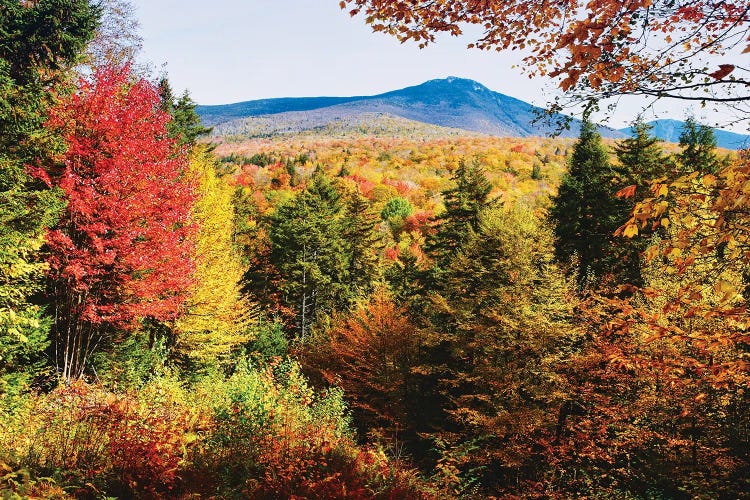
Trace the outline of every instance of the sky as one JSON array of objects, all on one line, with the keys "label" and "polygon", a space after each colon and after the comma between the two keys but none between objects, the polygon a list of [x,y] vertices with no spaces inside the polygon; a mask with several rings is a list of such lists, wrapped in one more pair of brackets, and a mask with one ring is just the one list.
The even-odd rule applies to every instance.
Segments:
[{"label": "sky", "polygon": [[[474,40],[469,33],[464,37],[441,36],[436,44],[420,49],[414,44],[402,44],[390,36],[373,32],[361,17],[352,18],[338,7],[338,0],[133,0],[144,40],[142,61],[165,69],[176,91],[188,90],[198,104],[221,104],[275,97],[372,95],[418,84],[431,79],[454,76],[476,80],[493,90],[543,107],[557,92],[551,82],[542,78],[530,79],[522,73],[522,55],[517,52],[497,53],[466,49],[467,44]],[[700,118],[712,119],[703,110],[691,108],[681,102],[664,102],[643,115],[647,121],[658,117],[682,119],[688,111]],[[610,118],[609,125],[618,127],[627,125],[645,102],[630,99],[622,103]]]}]

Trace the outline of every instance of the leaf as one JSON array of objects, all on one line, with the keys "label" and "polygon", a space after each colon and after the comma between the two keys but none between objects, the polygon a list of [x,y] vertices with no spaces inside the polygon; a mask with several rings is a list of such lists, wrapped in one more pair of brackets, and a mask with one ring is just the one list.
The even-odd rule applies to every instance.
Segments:
[{"label": "leaf", "polygon": [[735,66],[731,64],[720,64],[718,70],[708,75],[717,80],[720,80],[724,78],[734,71]]},{"label": "leaf", "polygon": [[620,198],[630,198],[634,196],[636,191],[636,185],[631,185],[619,190],[616,194],[616,196]]},{"label": "leaf", "polygon": [[624,229],[623,234],[626,238],[631,238],[639,234],[639,232],[638,227],[634,224],[627,224]]}]

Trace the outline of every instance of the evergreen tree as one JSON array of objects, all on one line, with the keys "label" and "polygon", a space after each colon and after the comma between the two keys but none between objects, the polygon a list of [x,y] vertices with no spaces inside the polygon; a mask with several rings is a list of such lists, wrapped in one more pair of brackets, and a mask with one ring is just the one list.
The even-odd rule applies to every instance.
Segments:
[{"label": "evergreen tree", "polygon": [[687,117],[684,127],[680,135],[680,145],[682,149],[678,156],[678,162],[682,174],[698,171],[702,173],[716,173],[720,166],[720,161],[716,155],[715,150],[717,144],[712,128],[697,122],[694,117]]},{"label": "evergreen tree", "polygon": [[527,475],[532,478],[539,461],[532,450],[533,436],[551,427],[557,416],[548,409],[559,406],[565,390],[561,376],[553,369],[572,348],[571,309],[566,281],[553,262],[552,235],[528,209],[516,207],[509,210],[493,209],[480,212],[477,231],[471,230],[462,248],[444,272],[442,289],[432,296],[432,308],[436,311],[424,343],[423,364],[415,372],[423,375],[420,407],[425,419],[418,431],[439,437],[452,448],[468,450],[460,468],[465,475],[483,469],[482,485],[491,488],[497,484],[510,484]]},{"label": "evergreen tree", "polygon": [[380,238],[377,232],[377,226],[379,222],[378,214],[373,210],[368,199],[357,192],[353,192],[348,196],[343,222],[344,238],[347,244],[348,280],[349,295],[353,299],[367,295],[371,290],[378,277],[378,259],[377,250],[381,247]]},{"label": "evergreen tree", "polygon": [[42,132],[54,91],[60,92],[66,76],[66,69],[75,64],[86,45],[92,39],[100,14],[99,9],[84,0],[49,0],[31,3],[14,0],[0,0],[0,392],[20,388],[34,370],[42,363],[41,352],[46,347],[49,324],[34,296],[41,291],[46,267],[39,257],[45,231],[55,222],[64,204],[57,191],[51,190],[27,174],[27,167],[63,151],[64,146],[58,137]]},{"label": "evergreen tree", "polygon": [[312,180],[311,185],[294,199],[280,206],[273,216],[270,231],[271,250],[270,259],[280,275],[281,279],[277,286],[280,293],[282,304],[287,310],[296,336],[304,340],[310,332],[310,328],[319,317],[346,303],[346,284],[348,280],[348,263],[346,257],[347,244],[343,236],[341,196],[331,180],[319,173]]},{"label": "evergreen tree", "polygon": [[161,101],[161,108],[172,116],[172,120],[168,126],[169,137],[177,139],[179,145],[191,148],[194,146],[199,138],[210,133],[212,129],[202,126],[199,116],[195,110],[197,105],[190,96],[187,89],[179,98],[175,99],[173,91],[167,78],[163,77],[158,84]]},{"label": "evergreen tree", "polygon": [[466,240],[470,231],[478,229],[480,212],[492,204],[489,198],[492,187],[478,162],[473,160],[469,165],[463,159],[451,178],[455,186],[443,192],[445,211],[433,219],[437,226],[436,233],[427,240],[426,251],[435,261],[438,268],[444,268]]},{"label": "evergreen tree", "polygon": [[579,290],[585,289],[608,274],[617,274],[617,256],[613,250],[613,234],[622,222],[625,203],[616,197],[615,173],[610,165],[608,152],[595,126],[588,121],[583,121],[579,139],[575,145],[569,164],[569,169],[561,183],[550,214],[554,227],[556,256],[560,262],[574,266],[574,271]]},{"label": "evergreen tree", "polygon": [[[632,136],[619,142],[615,147],[615,152],[620,164],[615,169],[619,189],[635,186],[634,194],[622,200],[623,205],[619,223],[624,223],[629,217],[637,203],[650,196],[650,186],[652,181],[668,174],[668,159],[664,154],[660,145],[660,140],[650,135],[651,126],[639,120],[634,124]],[[644,227],[638,237],[626,239],[622,238],[616,239],[615,243],[621,256],[622,277],[625,282],[640,286],[642,283],[640,254],[648,247],[650,231]]]}]

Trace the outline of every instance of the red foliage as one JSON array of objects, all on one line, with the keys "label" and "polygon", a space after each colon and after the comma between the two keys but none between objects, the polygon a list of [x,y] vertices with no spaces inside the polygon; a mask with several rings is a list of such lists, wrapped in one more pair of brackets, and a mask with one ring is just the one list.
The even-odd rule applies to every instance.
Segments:
[{"label": "red foliage", "polygon": [[397,261],[399,258],[399,249],[396,247],[393,247],[385,249],[385,258],[392,261]]},{"label": "red foliage", "polygon": [[110,493],[119,493],[123,497],[147,495],[161,497],[176,486],[178,469],[182,463],[185,431],[188,426],[187,409],[174,404],[142,404],[132,394],[116,395],[106,392],[99,387],[77,382],[57,389],[37,411],[45,430],[43,448],[33,452],[38,467],[62,469],[67,475],[77,477],[88,486],[108,481]]},{"label": "red foliage", "polygon": [[382,184],[393,187],[398,191],[399,195],[403,196],[407,194],[408,192],[412,190],[412,186],[407,183],[403,181],[399,181],[391,179],[384,179]]},{"label": "red foliage", "polygon": [[404,222],[404,230],[407,232],[417,231],[423,234],[434,231],[430,226],[430,221],[433,213],[425,211],[421,211],[407,217]]},{"label": "red foliage", "polygon": [[96,73],[91,80],[82,80],[78,92],[60,101],[51,111],[46,127],[63,133],[69,148],[60,163],[37,170],[39,176],[65,193],[68,204],[60,223],[48,235],[51,272],[55,280],[66,288],[65,293],[81,296],[81,303],[68,312],[92,324],[108,323],[121,326],[130,325],[137,318],[147,316],[163,320],[174,318],[179,310],[193,270],[194,227],[190,216],[194,198],[193,186],[181,177],[186,161],[184,154],[176,151],[174,142],[167,138],[166,127],[170,117],[159,109],[159,95],[154,85],[142,79],[134,82],[127,66],[123,69],[107,68]]},{"label": "red foliage", "polygon": [[360,193],[364,196],[369,198],[372,192],[375,187],[375,183],[367,179],[357,175],[353,175],[346,178],[353,180],[357,185]]}]

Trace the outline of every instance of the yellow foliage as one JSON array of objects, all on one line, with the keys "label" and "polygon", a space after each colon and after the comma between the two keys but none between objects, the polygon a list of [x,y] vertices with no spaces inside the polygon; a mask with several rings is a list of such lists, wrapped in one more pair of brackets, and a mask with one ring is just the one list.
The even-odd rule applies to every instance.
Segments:
[{"label": "yellow foliage", "polygon": [[254,307],[241,295],[240,286],[243,270],[240,259],[232,244],[233,224],[232,188],[217,176],[215,159],[206,147],[198,146],[193,153],[190,164],[190,175],[194,176],[199,189],[199,198],[194,208],[194,216],[200,227],[197,239],[195,282],[185,313],[176,324],[178,333],[177,348],[198,362],[210,363],[226,357],[233,348],[247,341],[249,328],[253,315]]}]

